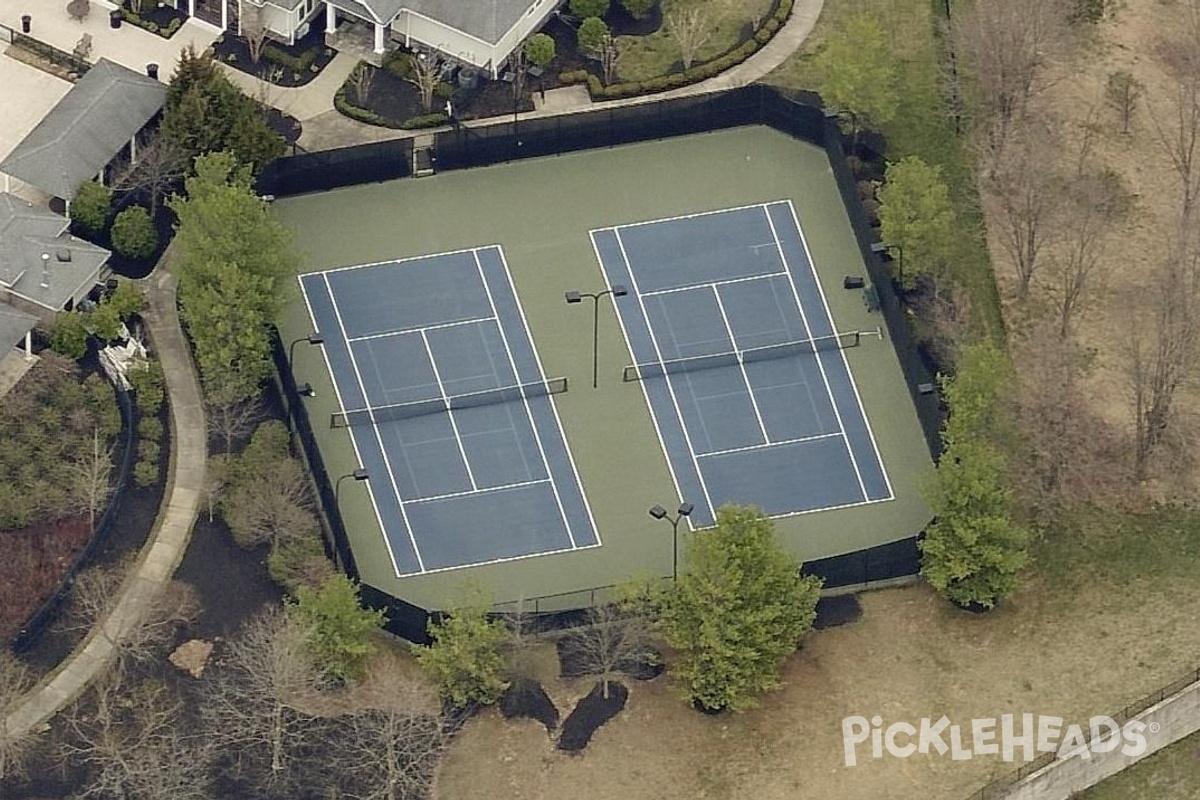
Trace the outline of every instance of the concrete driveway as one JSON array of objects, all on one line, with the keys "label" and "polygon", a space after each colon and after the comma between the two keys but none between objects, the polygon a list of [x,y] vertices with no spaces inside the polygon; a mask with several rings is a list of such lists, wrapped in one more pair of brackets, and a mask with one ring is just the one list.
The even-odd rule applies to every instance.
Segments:
[{"label": "concrete driveway", "polygon": [[[2,113],[0,113],[0,160],[6,157],[21,140],[34,128],[70,88],[72,84],[29,66],[4,55],[0,55],[0,85],[3,89]],[[21,182],[6,177],[0,183],[0,187],[35,201],[41,198],[40,193],[27,187]]]}]

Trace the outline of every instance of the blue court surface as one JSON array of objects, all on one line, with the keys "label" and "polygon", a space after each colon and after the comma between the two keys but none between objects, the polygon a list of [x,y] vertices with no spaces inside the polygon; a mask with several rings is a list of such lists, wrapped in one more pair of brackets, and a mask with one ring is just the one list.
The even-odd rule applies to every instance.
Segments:
[{"label": "blue court surface", "polygon": [[890,500],[893,495],[846,359],[847,335],[837,333],[790,201],[780,202],[591,231],[593,244],[609,285],[627,285],[631,294],[615,303],[635,365],[627,369],[627,380],[640,380],[681,497],[695,503],[690,522],[699,528],[714,523],[716,509],[726,503],[750,504],[775,517]]},{"label": "blue court surface", "polygon": [[369,472],[368,488],[398,576],[409,575],[597,546],[600,542],[551,394],[566,387],[546,380],[499,246],[302,275],[300,281],[314,326],[325,339],[324,349],[342,412],[334,415],[333,426],[348,428],[360,463]]}]

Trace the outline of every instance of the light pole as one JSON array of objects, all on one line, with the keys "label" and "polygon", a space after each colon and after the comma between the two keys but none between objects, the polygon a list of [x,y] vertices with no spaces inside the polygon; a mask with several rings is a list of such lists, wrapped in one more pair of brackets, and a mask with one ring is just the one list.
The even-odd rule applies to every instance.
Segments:
[{"label": "light pole", "polygon": [[[369,473],[364,468],[358,468],[351,472],[340,476],[335,483],[335,504],[340,504],[340,485],[345,479],[350,478],[357,482],[365,481],[369,479]],[[338,512],[340,515],[340,507]]]},{"label": "light pole", "polygon": [[580,303],[585,297],[593,300],[594,311],[593,318],[593,388],[598,388],[598,308],[599,300],[606,295],[610,295],[614,298],[628,295],[628,289],[622,285],[614,285],[609,289],[594,293],[587,292],[567,291],[565,295],[566,303],[571,304]]},{"label": "light pole", "polygon": [[294,361],[294,350],[296,345],[301,342],[306,341],[312,345],[319,345],[324,343],[324,338],[319,333],[315,332],[299,338],[293,341],[289,344],[288,355],[288,364],[291,365]]},{"label": "light pole", "polygon": [[297,387],[297,394],[302,397],[315,397],[316,393],[310,383],[306,382],[307,383],[301,384]]},{"label": "light pole", "polygon": [[694,508],[693,504],[686,502],[681,502],[674,517],[670,516],[665,508],[657,504],[650,508],[648,513],[655,519],[666,520],[671,523],[673,531],[673,565],[672,580],[677,582],[678,564],[678,525],[683,518],[689,517]]},{"label": "light pole", "polygon": [[899,256],[898,261],[898,284],[902,293],[904,289],[904,268],[903,249],[901,245],[881,242],[871,244],[871,252],[880,255],[887,255],[890,261],[892,251],[895,250]]}]

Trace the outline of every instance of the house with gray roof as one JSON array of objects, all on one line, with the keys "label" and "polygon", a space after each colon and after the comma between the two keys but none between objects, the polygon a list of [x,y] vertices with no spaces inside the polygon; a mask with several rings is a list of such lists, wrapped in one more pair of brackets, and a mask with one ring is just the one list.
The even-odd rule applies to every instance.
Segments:
[{"label": "house with gray roof", "polygon": [[106,59],[100,59],[68,92],[0,164],[0,171],[5,177],[5,191],[11,191],[11,179],[22,181],[52,196],[70,200],[82,184],[99,176],[118,155],[127,152],[136,159],[136,135],[161,112],[166,98],[166,86],[157,80]]},{"label": "house with gray roof", "polygon": [[[48,323],[61,310],[72,308],[87,296],[95,284],[105,277],[109,251],[73,236],[68,231],[69,220],[43,207],[8,193],[0,193],[0,309],[5,315],[0,333],[10,334],[12,326],[28,323],[29,328],[39,319]],[[0,348],[11,344],[24,335],[22,330],[13,341],[0,341]]]},{"label": "house with gray roof", "polygon": [[307,33],[311,20],[324,8],[327,41],[336,46],[348,28],[365,30],[369,49],[377,57],[398,43],[408,48],[438,52],[454,62],[488,72],[494,78],[498,77],[507,58],[530,35],[540,28],[562,0],[241,0],[241,20],[258,17],[271,35],[291,43]]}]

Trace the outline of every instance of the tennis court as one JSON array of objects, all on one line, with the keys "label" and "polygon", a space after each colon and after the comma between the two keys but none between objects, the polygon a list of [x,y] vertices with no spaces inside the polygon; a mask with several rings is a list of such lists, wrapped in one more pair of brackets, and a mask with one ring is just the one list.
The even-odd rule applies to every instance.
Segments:
[{"label": "tennis court", "polygon": [[846,359],[846,347],[869,343],[883,332],[837,332],[790,200],[593,230],[592,242],[609,286],[626,285],[631,294],[616,301],[617,314],[635,364],[625,370],[625,381],[640,381],[680,496],[695,500],[690,522],[700,527],[713,523],[716,509],[727,503],[751,504],[776,517],[891,500],[894,496]]},{"label": "tennis court", "polygon": [[340,410],[331,416],[331,427],[348,429],[359,462],[369,474],[368,489],[397,577],[598,546],[600,541],[552,397],[567,389],[566,379],[546,379],[500,247],[494,246],[304,274],[299,278],[314,329],[320,331]]}]

